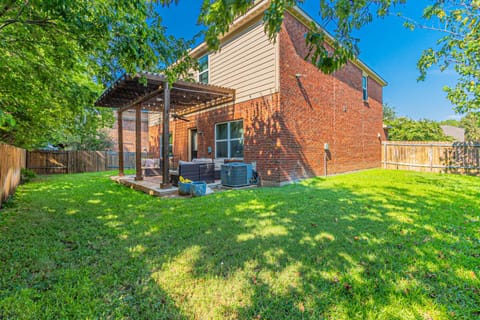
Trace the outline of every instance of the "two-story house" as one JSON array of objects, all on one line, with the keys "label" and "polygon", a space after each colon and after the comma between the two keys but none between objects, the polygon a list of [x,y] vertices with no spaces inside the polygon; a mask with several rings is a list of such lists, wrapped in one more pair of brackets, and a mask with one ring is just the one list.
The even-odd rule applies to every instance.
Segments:
[{"label": "two-story house", "polygon": [[[382,88],[387,84],[380,76],[359,60],[351,61],[340,70],[331,75],[325,74],[304,59],[307,54],[305,35],[313,20],[298,7],[286,12],[284,22],[275,42],[270,42],[264,31],[262,16],[270,1],[261,1],[245,15],[236,20],[228,34],[223,37],[221,48],[218,52],[210,52],[205,42],[192,50],[191,55],[199,60],[201,70],[193,75],[199,82],[235,89],[235,101],[206,109],[185,111],[181,115],[185,121],[170,121],[171,141],[174,157],[183,160],[195,158],[243,158],[245,162],[255,162],[264,184],[278,185],[303,178],[351,171],[381,166],[381,141],[384,137],[382,122]],[[161,128],[158,121],[150,120],[149,135],[151,143],[158,144]]]}]

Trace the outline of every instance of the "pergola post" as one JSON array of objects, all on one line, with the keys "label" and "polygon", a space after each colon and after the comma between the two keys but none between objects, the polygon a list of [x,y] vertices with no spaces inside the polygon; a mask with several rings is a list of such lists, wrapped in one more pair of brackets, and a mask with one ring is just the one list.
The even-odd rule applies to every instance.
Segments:
[{"label": "pergola post", "polygon": [[162,136],[162,148],[161,152],[162,160],[162,179],[161,188],[165,189],[166,188],[170,188],[171,186],[169,182],[169,137],[170,129],[169,131],[170,108],[170,90],[168,81],[164,81],[164,97],[163,120],[163,126],[162,124],[163,129]]},{"label": "pergola post", "polygon": [[121,110],[118,110],[117,119],[118,139],[118,156],[119,172],[119,176],[124,176],[124,162],[123,141],[123,114]]},{"label": "pergola post", "polygon": [[135,107],[135,112],[136,118],[135,122],[136,150],[136,173],[135,180],[138,181],[144,180],[143,179],[141,161],[142,152],[141,139],[141,106],[140,104]]}]

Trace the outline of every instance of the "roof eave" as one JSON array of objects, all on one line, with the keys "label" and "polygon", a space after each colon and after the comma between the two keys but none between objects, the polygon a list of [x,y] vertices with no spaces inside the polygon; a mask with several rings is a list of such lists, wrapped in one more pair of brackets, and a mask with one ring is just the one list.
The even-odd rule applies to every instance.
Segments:
[{"label": "roof eave", "polygon": [[[220,37],[221,42],[222,41],[228,38],[236,33],[240,29],[245,25],[256,19],[268,8],[270,4],[270,0],[262,0],[255,4],[246,14],[239,17],[234,21],[230,27],[228,32]],[[205,41],[204,41],[190,51],[190,56],[198,58],[207,53],[209,49]]]},{"label": "roof eave", "polygon": [[[245,25],[254,20],[268,8],[270,4],[270,0],[262,0],[256,4],[244,15],[235,20],[230,28],[229,32],[221,37],[220,40],[224,40],[234,34]],[[290,13],[301,22],[309,29],[312,22],[316,25],[316,27],[324,31],[327,37],[327,43],[332,44],[336,39],[326,30],[322,27],[309,15],[300,7],[296,6],[287,11]],[[365,63],[357,58],[351,60],[351,62],[363,71],[367,73],[369,77],[370,77],[383,86],[387,86],[389,83],[378,74]],[[190,56],[198,58],[207,53],[208,53],[209,49],[205,41],[190,51]]]}]

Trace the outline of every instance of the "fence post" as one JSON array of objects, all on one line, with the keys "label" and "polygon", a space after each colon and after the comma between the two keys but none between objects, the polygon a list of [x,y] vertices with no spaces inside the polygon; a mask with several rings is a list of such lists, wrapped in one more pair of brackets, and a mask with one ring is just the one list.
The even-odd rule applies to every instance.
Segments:
[{"label": "fence post", "polygon": [[384,169],[388,168],[387,167],[387,149],[388,151],[387,145],[387,141],[385,141],[383,142],[384,146]]},{"label": "fence post", "polygon": [[431,144],[430,147],[430,170],[432,173],[433,169],[433,144]]},{"label": "fence post", "polygon": [[480,145],[475,147],[474,147],[476,151],[476,158],[477,168],[480,170]]},{"label": "fence post", "polygon": [[45,166],[44,173],[47,174],[49,169],[48,168],[48,158],[46,153],[44,153],[45,157]]},{"label": "fence post", "polygon": [[106,164],[107,162],[106,151],[102,151],[103,155],[104,161],[103,171],[106,171]]}]

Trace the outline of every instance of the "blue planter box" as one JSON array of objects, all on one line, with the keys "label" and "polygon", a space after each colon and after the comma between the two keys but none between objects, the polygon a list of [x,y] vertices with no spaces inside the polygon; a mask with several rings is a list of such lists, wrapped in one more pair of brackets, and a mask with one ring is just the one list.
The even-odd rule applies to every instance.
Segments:
[{"label": "blue planter box", "polygon": [[178,182],[178,191],[180,195],[190,195],[191,191],[191,187],[192,183],[189,182],[187,183]]},{"label": "blue planter box", "polygon": [[204,196],[206,193],[206,186],[207,186],[205,182],[192,182],[190,188],[190,192],[192,196],[196,197],[200,196]]}]

